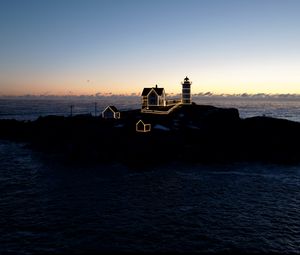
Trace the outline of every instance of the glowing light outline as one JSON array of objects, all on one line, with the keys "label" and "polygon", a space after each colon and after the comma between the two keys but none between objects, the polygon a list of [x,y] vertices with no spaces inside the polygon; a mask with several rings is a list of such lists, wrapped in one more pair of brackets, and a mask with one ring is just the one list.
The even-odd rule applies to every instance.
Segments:
[{"label": "glowing light outline", "polygon": [[102,118],[107,119],[111,119],[109,118],[104,116],[104,113],[108,110],[106,109],[110,109],[113,113],[114,117],[112,118],[116,119],[120,119],[120,111],[115,112],[110,106],[108,106],[102,111],[101,116],[102,114]]},{"label": "glowing light outline", "polygon": [[[141,120],[139,120],[136,124],[136,132],[143,132],[141,133],[150,132],[151,130],[151,124],[146,124]],[[143,125],[143,130],[139,130],[138,127],[139,123],[142,123]]]}]

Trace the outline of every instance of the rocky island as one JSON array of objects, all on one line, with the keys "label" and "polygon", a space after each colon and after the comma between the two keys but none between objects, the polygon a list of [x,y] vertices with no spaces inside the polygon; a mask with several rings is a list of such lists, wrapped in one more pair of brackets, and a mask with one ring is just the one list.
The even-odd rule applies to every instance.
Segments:
[{"label": "rocky island", "polygon": [[[78,115],[66,117],[60,116],[51,116],[41,117],[34,121],[0,120],[0,139],[8,139],[12,141],[27,143],[32,149],[63,156],[65,159],[76,162],[120,162],[137,166],[149,165],[177,160],[188,162],[217,163],[244,161],[262,161],[278,163],[300,163],[300,123],[282,119],[277,119],[263,116],[241,119],[238,110],[233,108],[220,108],[192,103],[178,105],[175,110],[166,115],[143,113],[140,109],[120,112],[122,117],[109,119],[87,115]],[[138,132],[138,123],[140,119],[145,123],[151,123],[151,129],[146,132]]]}]

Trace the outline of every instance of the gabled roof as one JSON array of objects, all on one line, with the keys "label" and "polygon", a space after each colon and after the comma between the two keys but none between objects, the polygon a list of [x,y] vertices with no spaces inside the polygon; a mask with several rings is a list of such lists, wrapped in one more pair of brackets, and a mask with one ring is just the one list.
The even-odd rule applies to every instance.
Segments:
[{"label": "gabled roof", "polygon": [[147,125],[151,125],[147,123],[148,124],[144,123],[144,121],[143,120],[139,120],[136,124],[137,125],[141,124],[140,123],[144,125],[144,126]]},{"label": "gabled roof", "polygon": [[142,94],[142,96],[146,96],[152,91],[150,90],[154,90],[158,95],[158,96],[162,96],[163,94],[164,88],[160,88],[155,87],[151,88],[144,88]]},{"label": "gabled roof", "polygon": [[136,131],[139,132],[150,132],[151,130],[151,124],[146,124],[141,120],[139,120],[136,124]]},{"label": "gabled roof", "polygon": [[107,106],[103,112],[110,108],[113,112],[119,112],[117,108],[114,106]]},{"label": "gabled roof", "polygon": [[140,120],[135,124],[137,125],[141,124],[140,123],[144,125],[146,124],[141,120]]}]

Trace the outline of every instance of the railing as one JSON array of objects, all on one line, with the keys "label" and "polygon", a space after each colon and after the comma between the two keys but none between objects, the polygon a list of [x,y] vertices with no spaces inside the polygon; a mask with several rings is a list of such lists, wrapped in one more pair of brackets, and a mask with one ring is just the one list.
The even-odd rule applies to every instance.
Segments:
[{"label": "railing", "polygon": [[154,110],[146,109],[142,109],[141,112],[144,113],[158,114],[162,114],[166,115],[173,111],[175,109],[180,105],[181,105],[181,99],[180,101],[173,105],[173,107],[172,107],[167,111]]},{"label": "railing", "polygon": [[180,101],[182,100],[167,100],[166,102],[166,106],[175,105],[182,102]]}]

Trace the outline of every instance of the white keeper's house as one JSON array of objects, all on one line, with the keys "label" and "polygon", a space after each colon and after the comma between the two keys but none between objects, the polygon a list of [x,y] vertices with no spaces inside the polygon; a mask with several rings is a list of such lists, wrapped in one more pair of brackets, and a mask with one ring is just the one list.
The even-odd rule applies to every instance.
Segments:
[{"label": "white keeper's house", "polygon": [[187,76],[181,84],[182,86],[182,91],[181,98],[179,99],[167,100],[165,90],[164,88],[159,88],[157,84],[155,87],[148,88],[144,88],[141,95],[142,99],[142,111],[145,112],[154,113],[167,114],[181,104],[190,104],[192,103],[191,92],[191,83],[188,77]]}]

